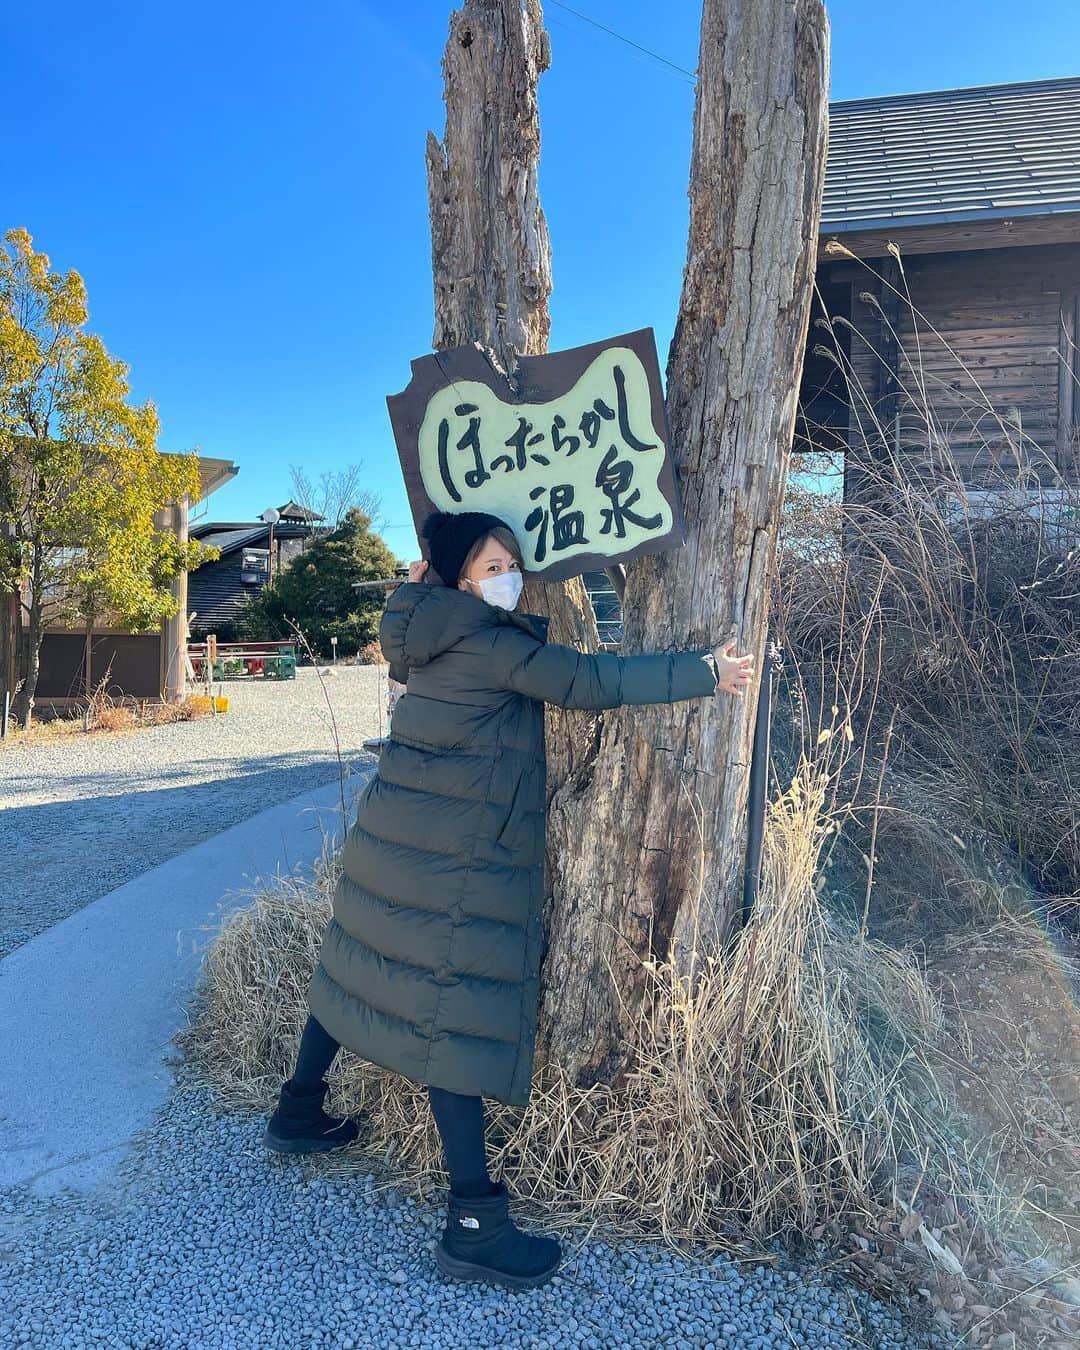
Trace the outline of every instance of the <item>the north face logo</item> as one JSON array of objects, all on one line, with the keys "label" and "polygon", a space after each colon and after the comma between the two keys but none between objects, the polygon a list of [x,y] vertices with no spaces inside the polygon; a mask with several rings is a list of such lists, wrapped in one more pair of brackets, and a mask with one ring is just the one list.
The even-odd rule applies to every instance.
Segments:
[{"label": "the north face logo", "polygon": [[480,1225],[478,1220],[476,1218],[469,1216],[471,1217],[464,1217],[459,1219],[459,1223],[467,1228],[478,1229]]}]

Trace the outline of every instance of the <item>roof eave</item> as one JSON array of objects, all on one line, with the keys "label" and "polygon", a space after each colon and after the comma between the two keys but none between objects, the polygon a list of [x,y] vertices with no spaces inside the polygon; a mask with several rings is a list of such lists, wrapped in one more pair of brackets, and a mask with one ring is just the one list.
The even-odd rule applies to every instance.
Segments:
[{"label": "roof eave", "polygon": [[837,220],[822,219],[819,232],[821,236],[831,236],[857,232],[915,229],[924,226],[986,222],[997,222],[1021,218],[1047,217],[1061,214],[1080,213],[1080,199],[1058,203],[1006,208],[995,208],[920,214],[916,216],[901,216],[895,215]]},{"label": "roof eave", "polygon": [[198,460],[200,479],[200,500],[204,500],[238,473],[240,468],[235,462],[221,458],[199,456]]}]

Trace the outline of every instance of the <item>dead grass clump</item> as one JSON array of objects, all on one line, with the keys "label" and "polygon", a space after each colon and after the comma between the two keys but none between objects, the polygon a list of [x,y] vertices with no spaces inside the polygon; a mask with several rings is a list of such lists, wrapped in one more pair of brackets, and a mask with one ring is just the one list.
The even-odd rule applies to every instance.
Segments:
[{"label": "dead grass clump", "polygon": [[125,731],[198,719],[214,715],[209,709],[198,705],[189,697],[173,703],[104,695],[87,702],[73,714],[69,706],[35,705],[35,717],[28,729],[13,721],[9,723],[8,739],[2,745],[49,743],[59,737]]},{"label": "dead grass clump", "polygon": [[824,785],[807,772],[770,806],[762,890],[751,922],[728,952],[706,954],[696,983],[684,980],[667,964],[649,964],[649,992],[634,1035],[635,1068],[621,1092],[576,1089],[551,1078],[503,1150],[517,1183],[546,1200],[570,1199],[577,1210],[629,1224],[637,1231],[667,1239],[718,1240],[737,1232],[756,1239],[809,1231],[827,1222],[872,1212],[895,1174],[898,1156],[925,1135],[911,1086],[920,1046],[937,1041],[941,1014],[913,962],[832,916],[820,903],[815,882],[819,845],[831,827],[823,815]]},{"label": "dead grass clump", "polygon": [[167,703],[157,699],[136,698],[130,695],[117,695],[109,693],[112,659],[87,698],[77,700],[74,716],[67,708],[60,714],[52,707],[52,717],[44,717],[39,709],[39,721],[23,732],[22,741],[75,733],[116,732],[195,719],[208,714],[189,696],[175,703]]},{"label": "dead grass clump", "polygon": [[357,655],[357,663],[362,665],[377,664],[386,664],[386,659],[382,651],[380,642],[376,639],[366,644],[359,649]]},{"label": "dead grass clump", "polygon": [[[839,810],[845,825],[823,850],[820,884],[827,905],[898,951],[917,951],[944,1018],[945,1039],[918,1048],[919,1075],[930,1069],[926,1147],[898,1160],[898,1225],[879,1213],[876,1232],[891,1266],[922,1244],[938,1278],[922,1277],[941,1320],[966,1344],[1075,1345],[1080,1284],[1067,1272],[1078,1269],[1080,1120],[1077,1004],[1080,978],[1080,488],[1010,408],[999,410],[963,360],[912,301],[898,249],[892,279],[875,274],[877,323],[896,346],[898,381],[856,378],[880,359],[868,334],[841,317],[823,323],[842,388],[845,496],[817,494],[798,481],[787,503],[771,631],[787,658],[772,728],[775,763],[782,782],[809,745],[833,762],[831,811]],[[812,486],[836,439],[807,426]],[[838,704],[855,753],[834,755]]]},{"label": "dead grass clump", "polygon": [[[843,317],[822,321],[830,341],[815,350],[835,362],[852,425],[845,475],[849,496],[820,498],[797,484],[786,509],[774,631],[797,670],[802,701],[792,696],[793,754],[843,692],[857,735],[875,763],[886,726],[891,729],[890,766],[883,790],[888,801],[896,781],[924,791],[928,818],[942,812],[998,841],[1013,852],[1032,881],[1048,896],[1080,893],[1080,488],[1025,429],[1013,409],[998,410],[970,367],[912,302],[899,252],[894,250],[900,279],[894,284],[865,264],[870,279],[900,313],[895,321],[878,314],[898,348],[899,386],[892,401],[861,385],[856,371],[867,367],[866,338]],[[840,790],[858,808],[864,801],[848,779]],[[965,446],[962,463],[953,447]]]},{"label": "dead grass clump", "polygon": [[114,705],[99,708],[92,723],[92,729],[99,730],[112,731],[129,729],[137,725],[137,718],[135,710],[127,704],[119,703]]},{"label": "dead grass clump", "polygon": [[203,704],[197,704],[190,694],[177,702],[173,703],[153,705],[152,719],[154,724],[168,724],[181,721],[192,720],[215,715]]},{"label": "dead grass clump", "polygon": [[[272,886],[258,890],[247,904],[230,914],[208,944],[190,1024],[176,1038],[185,1058],[212,1085],[225,1103],[242,1108],[260,1109],[275,1101],[281,1081],[291,1072],[307,1012],[307,986],[316,964],[322,933],[331,915],[331,895],[340,865],[325,846],[312,880],[279,875]],[[338,1083],[345,1056],[339,1054],[330,1083]]]},{"label": "dead grass clump", "polygon": [[[940,1010],[912,962],[828,914],[819,901],[815,880],[818,851],[830,828],[822,816],[825,789],[808,772],[771,806],[762,894],[752,923],[729,953],[709,953],[693,986],[664,963],[647,967],[648,996],[634,1033],[635,1066],[623,1087],[576,1087],[550,1063],[539,1069],[529,1105],[522,1111],[489,1102],[490,1156],[522,1193],[557,1209],[567,1221],[590,1217],[642,1235],[722,1243],[739,1234],[759,1240],[871,1210],[895,1173],[897,1156],[926,1135],[909,1081],[923,1047],[939,1038]],[[306,992],[330,906],[337,865],[325,856],[312,889],[286,880],[276,892],[263,892],[228,920],[208,951],[196,1015],[180,1044],[227,1101],[265,1110],[292,1064],[307,1008]],[[423,1191],[443,1181],[442,1153],[422,1088],[343,1053],[332,1070],[331,1093],[343,1109],[370,1108],[374,1122],[362,1152],[391,1164],[399,1178]]]},{"label": "dead grass clump", "polygon": [[[923,970],[912,949],[888,946],[827,905],[822,853],[836,836],[837,816],[828,810],[829,777],[805,763],[799,779],[769,806],[761,891],[752,921],[725,953],[706,953],[692,985],[665,963],[646,967],[647,994],[633,1030],[634,1067],[621,1087],[575,1085],[552,1063],[540,1065],[526,1109],[488,1102],[489,1163],[521,1196],[542,1204],[545,1225],[566,1230],[589,1226],[681,1247],[737,1250],[745,1256],[775,1260],[774,1238],[805,1246],[879,1295],[920,1300],[942,1328],[978,1346],[1004,1334],[1025,1345],[1065,1343],[1077,1324],[1062,1278],[1062,1248],[1030,1244],[1032,1213],[1048,1194],[1043,1178],[1023,1192],[1003,1164],[1000,1134],[983,1114],[962,1054],[973,1056],[971,1023],[958,1016],[958,1005],[977,1013],[987,975],[975,963],[962,987],[956,965]],[[312,883],[282,877],[230,916],[210,944],[190,1024],[177,1040],[190,1068],[213,1084],[223,1103],[268,1113],[293,1062],[308,1007],[306,998],[339,869],[335,854],[325,849]],[[345,1175],[362,1169],[422,1196],[445,1183],[442,1152],[423,1088],[344,1051],[329,1073],[331,1111],[370,1113],[369,1127],[353,1148],[305,1164]],[[1016,1115],[1020,1128],[1036,1118],[1066,1164],[1075,1159],[1068,1123],[1048,1109]],[[975,959],[983,949],[973,940],[949,950]],[[999,1100],[1010,1097],[1004,1053]],[[1057,1197],[1075,1174],[1061,1171]]]}]

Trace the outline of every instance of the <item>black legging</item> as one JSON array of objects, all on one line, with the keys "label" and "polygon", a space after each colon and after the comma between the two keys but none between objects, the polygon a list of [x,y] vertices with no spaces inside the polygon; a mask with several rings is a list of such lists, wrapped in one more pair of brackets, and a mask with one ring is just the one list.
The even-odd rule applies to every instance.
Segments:
[{"label": "black legging", "polygon": [[[452,1188],[461,1196],[478,1196],[486,1194],[491,1185],[486,1165],[484,1101],[482,1097],[460,1094],[428,1085],[428,1092],[431,1109],[441,1138]],[[291,1080],[299,1089],[315,1089],[327,1072],[340,1046],[310,1012],[302,1034],[296,1065]]]}]

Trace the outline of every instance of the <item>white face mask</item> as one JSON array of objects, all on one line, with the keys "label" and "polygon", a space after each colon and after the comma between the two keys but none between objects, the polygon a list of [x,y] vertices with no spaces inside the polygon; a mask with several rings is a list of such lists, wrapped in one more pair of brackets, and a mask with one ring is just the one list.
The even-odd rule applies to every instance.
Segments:
[{"label": "white face mask", "polygon": [[520,572],[512,571],[481,579],[478,584],[483,598],[487,603],[509,610],[514,610],[523,589],[523,577]]}]

